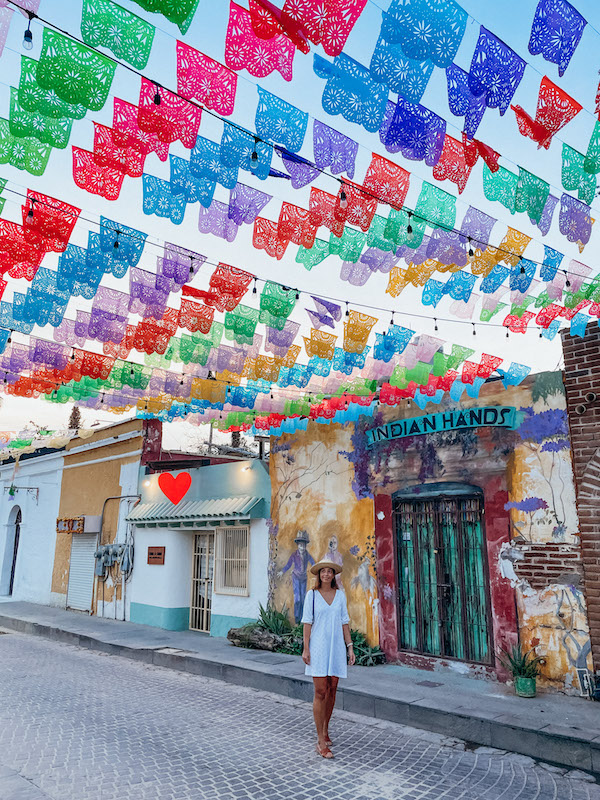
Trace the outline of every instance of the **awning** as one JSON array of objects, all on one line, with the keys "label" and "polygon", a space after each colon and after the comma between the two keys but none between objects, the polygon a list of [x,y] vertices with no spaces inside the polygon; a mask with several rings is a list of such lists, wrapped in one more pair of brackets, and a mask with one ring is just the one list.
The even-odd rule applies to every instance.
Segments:
[{"label": "awning", "polygon": [[260,497],[242,496],[243,497],[215,498],[178,504],[176,505],[169,502],[137,505],[126,519],[140,527],[204,527],[224,522],[230,524],[247,520],[265,517],[264,499]]}]

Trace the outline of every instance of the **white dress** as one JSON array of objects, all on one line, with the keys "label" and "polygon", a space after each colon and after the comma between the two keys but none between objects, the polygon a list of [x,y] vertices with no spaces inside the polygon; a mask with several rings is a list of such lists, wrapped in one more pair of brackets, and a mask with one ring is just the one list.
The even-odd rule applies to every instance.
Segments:
[{"label": "white dress", "polygon": [[[344,640],[342,625],[350,623],[347,609],[346,598],[342,591],[337,590],[330,606],[318,590],[311,590],[306,593],[304,604],[302,622],[312,625],[309,644],[310,654],[310,664],[306,666],[305,674],[314,677],[336,676],[342,678],[347,678],[347,650]],[[313,617],[313,595],[314,597],[314,620]]]}]

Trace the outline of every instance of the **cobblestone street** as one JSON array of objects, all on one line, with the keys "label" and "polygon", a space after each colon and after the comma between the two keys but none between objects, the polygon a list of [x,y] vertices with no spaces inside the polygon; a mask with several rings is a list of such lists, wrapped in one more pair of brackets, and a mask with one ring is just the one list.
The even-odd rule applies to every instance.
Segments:
[{"label": "cobblestone street", "polygon": [[316,755],[310,706],[302,702],[11,632],[0,637],[0,799],[5,800],[188,800],[280,799],[425,800],[600,800],[600,787],[583,774],[538,764],[528,758],[485,748],[470,749],[460,742],[429,733],[336,711],[331,732],[336,759],[328,763]]}]

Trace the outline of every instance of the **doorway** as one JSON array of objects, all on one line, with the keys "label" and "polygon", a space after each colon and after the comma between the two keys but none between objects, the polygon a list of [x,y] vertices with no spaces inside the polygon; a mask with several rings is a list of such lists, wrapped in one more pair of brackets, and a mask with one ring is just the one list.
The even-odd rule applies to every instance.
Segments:
[{"label": "doorway", "polygon": [[215,545],[214,547],[214,532],[203,532],[194,535],[192,579],[192,593],[190,607],[190,620],[189,625],[190,629],[206,633],[210,633],[210,622],[213,585]]},{"label": "doorway", "polygon": [[14,586],[15,575],[20,533],[20,529],[22,518],[21,508],[17,508],[15,518],[13,523],[14,525],[14,535],[12,559],[9,584],[8,595],[12,595]]},{"label": "doorway", "polygon": [[460,484],[436,484],[413,488],[409,493],[399,492],[394,497],[394,521],[398,558],[399,610],[399,645],[401,649],[423,654],[485,664],[492,661],[489,584],[485,534],[483,492],[476,487]]},{"label": "doorway", "polygon": [[67,591],[67,607],[77,610],[90,612],[92,608],[94,582],[95,552],[97,548],[97,534],[72,534]]}]

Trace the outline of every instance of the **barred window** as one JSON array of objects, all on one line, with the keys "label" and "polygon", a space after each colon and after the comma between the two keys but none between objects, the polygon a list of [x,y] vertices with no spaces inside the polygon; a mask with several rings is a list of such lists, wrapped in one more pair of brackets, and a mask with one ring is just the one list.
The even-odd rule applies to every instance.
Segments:
[{"label": "barred window", "polygon": [[216,545],[216,572],[215,591],[219,593],[245,596],[249,594],[248,578],[249,556],[249,527],[222,527],[217,530]]}]

